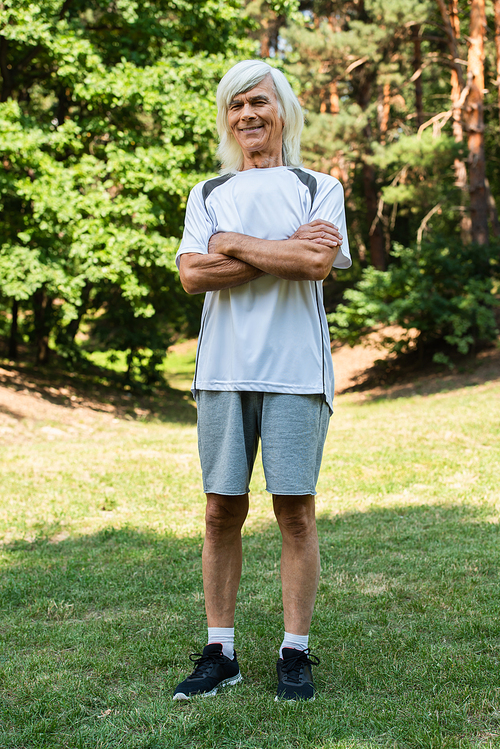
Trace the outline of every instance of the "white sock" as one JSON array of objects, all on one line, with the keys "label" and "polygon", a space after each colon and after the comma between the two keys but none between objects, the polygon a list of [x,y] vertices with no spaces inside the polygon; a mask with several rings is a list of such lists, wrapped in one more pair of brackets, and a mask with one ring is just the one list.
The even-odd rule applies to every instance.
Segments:
[{"label": "white sock", "polygon": [[285,631],[283,641],[280,648],[280,658],[283,658],[283,648],[292,648],[298,650],[305,651],[308,647],[309,635],[303,636],[289,633]]},{"label": "white sock", "polygon": [[223,654],[232,660],[234,656],[234,627],[232,628],[208,627],[208,644],[218,643],[222,644]]}]

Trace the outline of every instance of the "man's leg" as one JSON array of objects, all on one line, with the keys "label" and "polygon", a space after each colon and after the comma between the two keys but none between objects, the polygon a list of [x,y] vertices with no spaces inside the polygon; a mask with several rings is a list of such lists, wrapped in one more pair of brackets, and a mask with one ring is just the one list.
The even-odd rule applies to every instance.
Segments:
[{"label": "man's leg", "polygon": [[285,632],[306,636],[310,628],[320,571],[320,562],[318,538],[315,517],[315,499],[313,495],[293,496],[273,495],[274,510],[282,536],[281,573]]},{"label": "man's leg", "polygon": [[208,629],[208,642],[196,663],[195,671],[175,689],[174,699],[187,699],[195,693],[215,694],[220,686],[237,683],[241,678],[234,648],[234,615],[242,564],[241,529],[248,511],[248,488],[258,444],[258,435],[256,409],[260,408],[261,394],[235,391],[202,391],[197,392],[199,450],[202,469],[204,490],[207,496],[206,515],[206,533],[202,557],[204,587]]},{"label": "man's leg", "polygon": [[238,663],[233,649],[234,633],[234,618],[237,592],[241,575],[242,558],[241,530],[248,511],[248,494],[230,496],[208,493],[206,511],[206,533],[202,556],[203,575],[206,609],[209,632],[209,641],[196,661],[195,669],[187,678],[176,687],[173,700],[185,700],[196,694],[215,695],[221,686],[237,684],[241,679]]},{"label": "man's leg", "polygon": [[273,495],[274,510],[282,536],[281,576],[284,613],[285,633],[277,665],[278,685],[276,700],[313,700],[315,692],[311,667],[320,663],[317,658],[309,654],[308,645],[308,637],[319,579],[320,567],[319,548],[315,517],[315,501],[313,495],[293,496]]},{"label": "man's leg", "polygon": [[329,407],[320,395],[276,394],[265,394],[261,428],[262,454],[267,490],[272,492],[274,509],[282,536],[281,572],[285,625],[285,632],[306,636],[309,632],[320,572],[319,550],[315,516],[315,489],[330,417]]},{"label": "man's leg", "polygon": [[248,512],[248,494],[236,496],[225,496],[217,494],[207,494],[206,519],[206,533],[202,556],[205,603],[208,627],[220,627],[229,628],[233,627],[237,593],[241,576],[242,558],[241,530]]}]

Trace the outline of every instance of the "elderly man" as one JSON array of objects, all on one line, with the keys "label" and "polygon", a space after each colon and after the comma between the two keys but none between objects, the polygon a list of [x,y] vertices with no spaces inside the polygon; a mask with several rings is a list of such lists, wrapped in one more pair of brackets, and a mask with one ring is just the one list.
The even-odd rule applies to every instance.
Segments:
[{"label": "elderly man", "polygon": [[217,92],[221,177],[199,183],[192,191],[187,206],[184,235],[177,256],[181,280],[187,293],[206,293],[199,338],[193,392],[197,402],[199,450],[206,498],[206,531],[202,559],[208,640],[202,654],[194,654],[195,670],[176,688],[173,699],[184,700],[195,694],[215,694],[219,687],[238,683],[241,677],[234,647],[234,616],[242,563],[241,530],[249,508],[249,483],[260,437],[267,491],[272,494],[274,512],[282,535],[281,573],[285,631],[277,664],[278,680],[277,699],[294,700],[315,698],[311,666],[320,661],[309,653],[308,639],[320,570],[319,549],[315,518],[315,489],[332,406],[333,376],[327,323],[322,298],[322,282],[333,268],[347,268],[351,264],[346,236],[342,186],[334,177],[300,168],[300,136],[304,120],[300,105],[284,75],[261,61],[241,61],[221,79]]}]

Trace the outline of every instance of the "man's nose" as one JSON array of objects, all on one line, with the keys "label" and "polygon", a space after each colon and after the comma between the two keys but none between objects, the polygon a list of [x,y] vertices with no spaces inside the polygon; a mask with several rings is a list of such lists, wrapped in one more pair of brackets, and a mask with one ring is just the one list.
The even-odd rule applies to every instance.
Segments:
[{"label": "man's nose", "polygon": [[255,117],[255,113],[253,107],[250,103],[246,102],[244,105],[242,112],[242,116],[246,119],[253,118]]}]

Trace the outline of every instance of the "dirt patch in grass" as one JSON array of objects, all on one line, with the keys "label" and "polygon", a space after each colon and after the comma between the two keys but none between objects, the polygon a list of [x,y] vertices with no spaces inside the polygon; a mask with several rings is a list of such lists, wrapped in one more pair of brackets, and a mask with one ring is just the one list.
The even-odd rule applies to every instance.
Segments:
[{"label": "dirt patch in grass", "polygon": [[[367,378],[374,368],[377,361],[389,362],[393,357],[380,347],[380,342],[382,338],[382,331],[371,333],[365,343],[352,347],[346,344],[332,344],[332,356],[335,378],[335,393],[338,395],[349,391],[360,386]],[[395,327],[386,329],[387,334],[391,333],[396,336],[397,332]]]},{"label": "dirt patch in grass", "polygon": [[158,419],[168,421],[194,423],[196,416],[194,404],[189,394],[169,388],[156,391],[151,395],[131,393],[114,386],[109,387],[93,384],[84,378],[52,370],[38,370],[34,368],[15,367],[5,363],[0,368],[0,439],[17,435],[27,436],[33,426],[41,422],[46,424],[42,429],[49,440],[59,436],[58,427],[49,425],[53,423],[73,428],[91,428],[116,420]]},{"label": "dirt patch in grass", "polygon": [[347,345],[333,347],[332,354],[335,376],[335,395],[349,395],[351,399],[364,399],[406,397],[418,394],[425,395],[443,391],[484,384],[500,378],[500,340],[496,345],[473,354],[456,359],[454,369],[428,362],[421,366],[415,353],[397,359],[379,346],[383,337],[389,335],[397,339],[398,335],[398,328],[394,326],[376,331],[369,335],[365,343],[352,348]]}]

